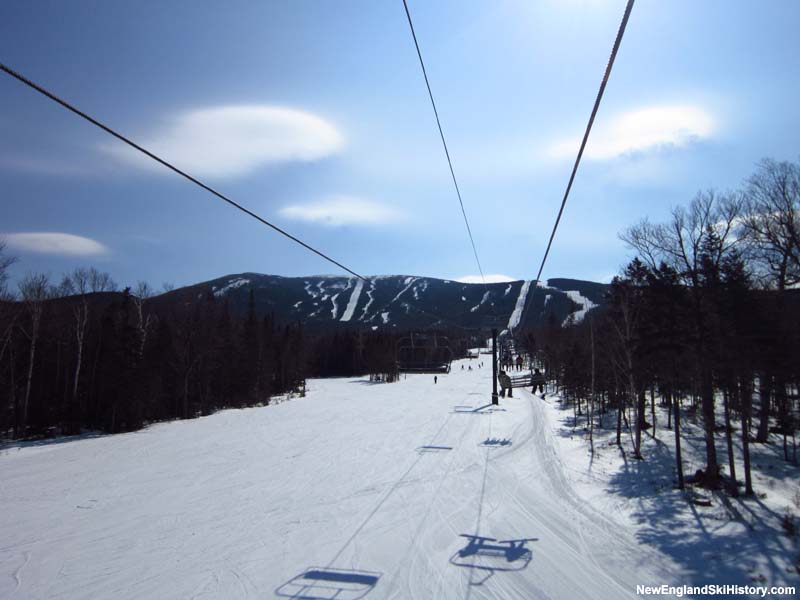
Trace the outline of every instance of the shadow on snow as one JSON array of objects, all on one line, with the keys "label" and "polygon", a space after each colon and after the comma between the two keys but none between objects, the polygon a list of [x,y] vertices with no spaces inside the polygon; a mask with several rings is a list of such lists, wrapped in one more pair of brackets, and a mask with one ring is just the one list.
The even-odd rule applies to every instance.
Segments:
[{"label": "shadow on snow", "polygon": [[374,588],[381,576],[381,573],[330,568],[312,567],[278,587],[275,592],[278,597],[308,600],[357,600],[364,597]]},{"label": "shadow on snow", "polygon": [[532,560],[532,551],[525,546],[530,542],[537,541],[539,538],[524,538],[508,540],[498,540],[494,538],[461,533],[461,537],[468,539],[466,545],[455,553],[448,562],[455,566],[470,569],[471,573],[477,570],[482,572],[482,577],[474,582],[470,576],[470,585],[480,586],[497,572],[519,571],[525,569]]}]

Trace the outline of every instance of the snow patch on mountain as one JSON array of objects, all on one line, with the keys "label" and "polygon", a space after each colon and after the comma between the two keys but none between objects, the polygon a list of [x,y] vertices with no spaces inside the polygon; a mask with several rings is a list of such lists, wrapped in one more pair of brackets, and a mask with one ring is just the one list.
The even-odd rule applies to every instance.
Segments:
[{"label": "snow patch on mountain", "polygon": [[340,320],[343,322],[349,322],[353,316],[355,310],[357,306],[363,287],[364,280],[358,279],[349,299],[346,309]]},{"label": "snow patch on mountain", "polygon": [[[388,304],[392,304],[400,298],[404,293],[410,289],[417,279],[418,278],[408,277],[404,281],[405,286]],[[415,299],[418,299],[416,293],[415,294]]]},{"label": "snow patch on mountain", "polygon": [[338,308],[337,302],[337,298],[339,295],[339,293],[335,293],[331,298],[332,306],[332,319],[336,320],[337,316]]},{"label": "snow patch on mountain", "polygon": [[363,321],[367,315],[367,312],[374,300],[375,282],[377,278],[373,278],[370,282],[370,288],[366,292],[369,299],[367,303],[364,307],[361,315],[359,318],[359,320]]},{"label": "snow patch on mountain", "polygon": [[571,321],[574,323],[580,323],[589,311],[597,306],[594,302],[583,296],[578,291],[570,290],[563,291],[570,299],[581,307],[580,309],[570,314],[564,321],[562,325],[565,326]]},{"label": "snow patch on mountain", "polygon": [[226,294],[230,291],[237,288],[241,287],[250,283],[250,280],[245,278],[238,278],[231,281],[226,285],[221,288],[217,289],[213,286],[212,289],[215,297],[220,297]]},{"label": "snow patch on mountain", "polygon": [[521,287],[519,295],[517,299],[515,307],[512,313],[507,326],[509,330],[512,330],[519,325],[525,305],[528,292],[532,281],[529,280],[524,282]]},{"label": "snow patch on mountain", "polygon": [[491,293],[490,291],[486,291],[478,305],[475,306],[470,309],[471,312],[476,312],[482,305],[486,303]]}]

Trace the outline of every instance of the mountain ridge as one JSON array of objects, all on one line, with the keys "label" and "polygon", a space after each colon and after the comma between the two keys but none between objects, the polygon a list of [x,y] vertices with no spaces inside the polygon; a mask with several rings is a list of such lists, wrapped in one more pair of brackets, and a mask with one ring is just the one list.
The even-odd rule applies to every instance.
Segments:
[{"label": "mountain ridge", "polygon": [[353,277],[333,275],[285,276],[244,272],[227,275],[172,290],[151,298],[148,302],[158,311],[208,301],[225,301],[234,314],[244,315],[248,309],[252,290],[256,316],[271,314],[280,322],[301,321],[308,329],[360,328],[397,330],[436,327],[483,328],[493,326],[503,329],[537,326],[552,318],[563,324],[571,318],[578,322],[591,311],[604,305],[608,284],[565,278],[550,279],[534,288],[530,279],[495,283],[465,283],[454,280],[412,275],[372,275],[363,280]]}]

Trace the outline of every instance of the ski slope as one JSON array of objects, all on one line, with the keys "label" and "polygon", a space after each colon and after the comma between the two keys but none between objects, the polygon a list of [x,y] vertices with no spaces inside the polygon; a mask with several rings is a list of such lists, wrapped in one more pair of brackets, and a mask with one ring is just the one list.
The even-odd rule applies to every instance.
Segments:
[{"label": "ski slope", "polygon": [[[230,410],[196,420],[159,424],[139,432],[3,450],[0,459],[0,599],[66,598],[257,599],[289,597],[353,599],[542,598],[635,598],[636,584],[688,584],[671,559],[636,541],[636,523],[612,521],[577,496],[551,426],[550,405],[521,389],[495,409],[489,405],[490,369],[462,370],[458,361],[450,375],[415,375],[394,384],[374,384],[362,379],[311,380],[307,397],[262,408]],[[481,545],[462,535],[495,538]]]}]

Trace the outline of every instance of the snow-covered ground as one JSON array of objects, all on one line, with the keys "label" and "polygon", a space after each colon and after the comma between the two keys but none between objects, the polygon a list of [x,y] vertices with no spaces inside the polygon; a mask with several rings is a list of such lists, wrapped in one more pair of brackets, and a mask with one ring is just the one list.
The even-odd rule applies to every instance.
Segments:
[{"label": "snow-covered ground", "polygon": [[[572,434],[570,412],[519,389],[495,409],[489,404],[490,368],[466,370],[457,361],[450,375],[416,375],[392,384],[375,384],[362,379],[312,380],[306,397],[262,408],[226,411],[201,419],[155,425],[136,433],[5,448],[0,457],[0,598],[138,598],[275,598],[398,599],[635,598],[636,585],[752,583],[748,560],[769,565],[766,586],[798,581],[783,568],[789,557],[776,556],[787,545],[769,536],[771,530],[739,532],[718,521],[720,508],[690,508],[660,475],[660,459],[622,466],[617,450],[606,446],[592,462],[579,432]],[[746,520],[760,514],[759,501],[738,505]],[[653,475],[635,472],[652,467]]]}]

